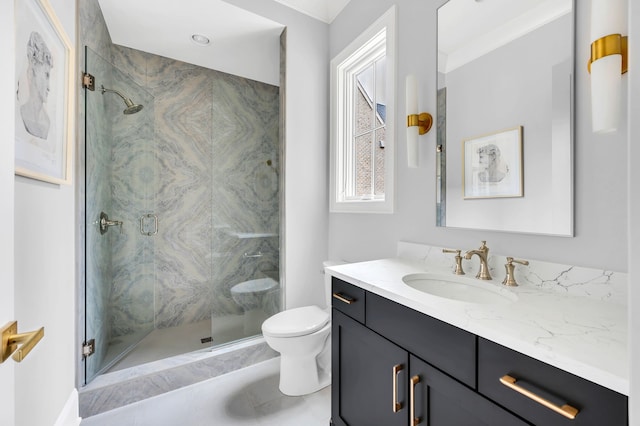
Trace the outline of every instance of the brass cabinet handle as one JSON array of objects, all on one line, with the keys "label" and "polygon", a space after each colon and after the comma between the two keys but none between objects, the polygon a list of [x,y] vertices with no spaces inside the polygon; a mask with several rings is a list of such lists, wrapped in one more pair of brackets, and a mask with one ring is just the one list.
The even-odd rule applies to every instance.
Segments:
[{"label": "brass cabinet handle", "polygon": [[341,301],[349,305],[355,302],[355,299],[351,298],[340,293],[334,292],[332,296],[336,299]]},{"label": "brass cabinet handle", "polygon": [[402,403],[398,401],[398,380],[397,382],[398,373],[403,370],[402,364],[398,364],[393,367],[393,378],[392,382],[393,390],[392,395],[393,393],[393,412],[395,413],[399,412],[402,408]]},{"label": "brass cabinet handle", "polygon": [[414,375],[416,376],[411,377],[410,382],[410,426],[417,426],[421,422],[420,418],[415,416],[415,388],[418,383],[420,383],[420,379],[418,375]]},{"label": "brass cabinet handle", "polygon": [[17,333],[18,327],[17,320],[9,323],[0,329],[0,333],[2,345],[0,349],[0,363],[4,362],[7,358],[13,354],[12,358],[17,362],[21,362],[30,352],[44,336],[44,326],[34,331],[23,333]]},{"label": "brass cabinet handle", "polygon": [[505,375],[499,379],[502,384],[542,405],[567,418],[573,420],[579,412],[579,410],[567,404],[559,406],[536,394],[516,384],[517,381],[513,376]]}]

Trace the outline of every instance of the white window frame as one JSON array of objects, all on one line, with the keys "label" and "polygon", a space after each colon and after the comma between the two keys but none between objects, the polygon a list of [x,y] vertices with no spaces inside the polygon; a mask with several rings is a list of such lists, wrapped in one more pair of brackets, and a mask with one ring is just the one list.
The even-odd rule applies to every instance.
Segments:
[{"label": "white window frame", "polygon": [[[394,213],[395,144],[395,86],[396,62],[395,58],[396,48],[396,8],[393,6],[331,61],[331,132],[330,155],[330,212],[366,213]],[[385,190],[384,196],[353,198],[346,197],[345,188],[353,182],[355,171],[352,144],[354,113],[354,98],[353,77],[379,57],[382,53],[386,53],[386,125],[384,186]]]}]

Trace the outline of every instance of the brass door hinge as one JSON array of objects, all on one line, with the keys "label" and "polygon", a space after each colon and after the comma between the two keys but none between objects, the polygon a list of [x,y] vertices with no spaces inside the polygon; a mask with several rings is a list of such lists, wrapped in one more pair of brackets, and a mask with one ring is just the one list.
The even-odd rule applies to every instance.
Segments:
[{"label": "brass door hinge", "polygon": [[87,89],[91,91],[95,91],[95,77],[88,73],[83,73],[82,82],[82,86]]},{"label": "brass door hinge", "polygon": [[87,358],[95,353],[95,339],[90,339],[90,340],[84,343],[83,342],[82,351],[83,358]]}]

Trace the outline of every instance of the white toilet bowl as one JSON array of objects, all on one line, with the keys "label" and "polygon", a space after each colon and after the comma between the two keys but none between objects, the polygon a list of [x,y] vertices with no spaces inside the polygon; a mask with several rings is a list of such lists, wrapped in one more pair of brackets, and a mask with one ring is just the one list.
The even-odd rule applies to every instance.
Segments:
[{"label": "white toilet bowl", "polygon": [[330,314],[316,306],[306,306],[299,308],[283,311],[267,319],[262,326],[263,335],[268,345],[281,354],[280,382],[279,387],[282,393],[291,396],[299,396],[315,392],[327,386],[330,382],[330,372],[318,368],[317,357],[327,346],[327,341],[330,337]]},{"label": "white toilet bowl", "polygon": [[[330,321],[331,277],[327,275],[325,279],[325,296],[326,310],[314,305],[282,311],[267,319],[262,326],[263,335],[267,344],[281,354],[280,375],[280,391],[286,395],[299,396],[315,392],[329,385],[331,381],[330,352],[330,338],[331,326]],[[334,262],[324,262],[324,266],[332,266],[340,263]]]}]

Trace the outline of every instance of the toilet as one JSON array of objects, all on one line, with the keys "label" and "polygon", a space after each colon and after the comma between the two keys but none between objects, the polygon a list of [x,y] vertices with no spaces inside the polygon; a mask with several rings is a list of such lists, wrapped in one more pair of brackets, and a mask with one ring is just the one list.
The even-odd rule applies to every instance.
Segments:
[{"label": "toilet", "polygon": [[[279,389],[283,394],[291,396],[300,396],[315,392],[329,385],[331,381],[330,354],[331,308],[331,275],[325,275],[324,285],[325,301],[325,307],[313,305],[286,310],[269,317],[262,325],[262,331],[266,342],[271,348],[280,353],[280,380]],[[323,266],[333,266],[341,262],[328,262],[323,262]]]},{"label": "toilet", "polygon": [[268,316],[263,309],[263,298],[270,292],[277,290],[279,287],[279,282],[269,277],[264,278],[260,278],[242,282],[232,286],[230,290],[232,298],[243,310],[243,322],[245,336],[255,335],[260,333],[260,325]]}]

